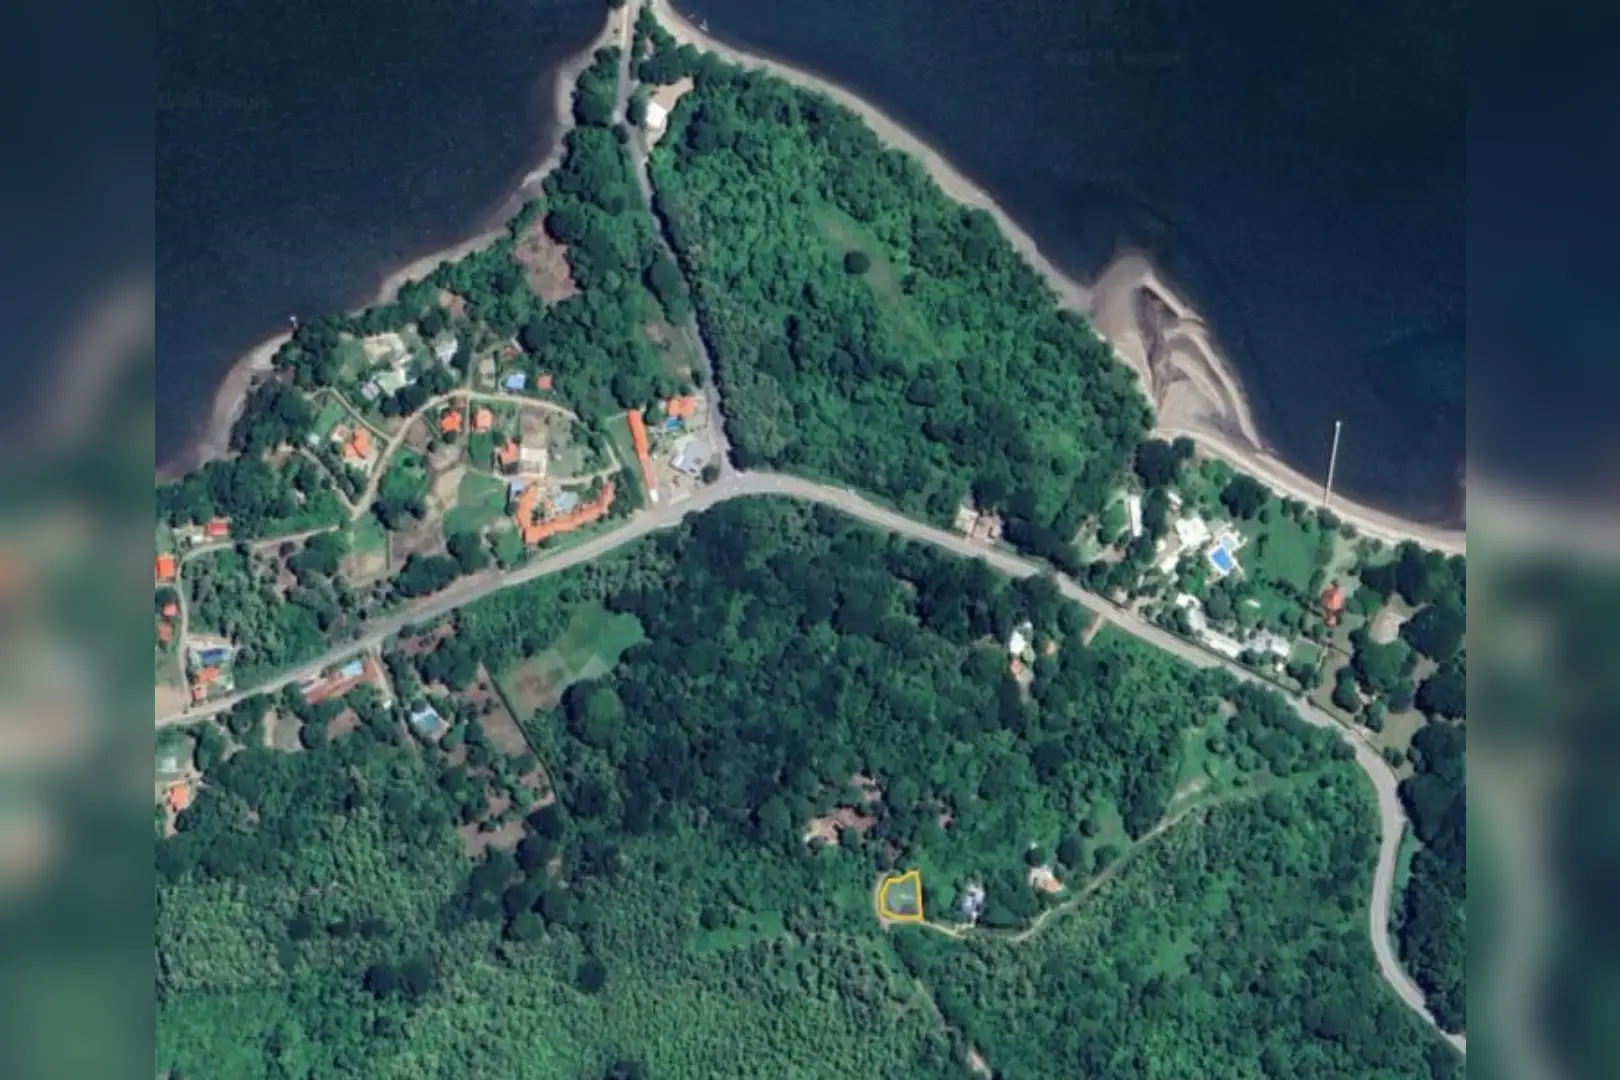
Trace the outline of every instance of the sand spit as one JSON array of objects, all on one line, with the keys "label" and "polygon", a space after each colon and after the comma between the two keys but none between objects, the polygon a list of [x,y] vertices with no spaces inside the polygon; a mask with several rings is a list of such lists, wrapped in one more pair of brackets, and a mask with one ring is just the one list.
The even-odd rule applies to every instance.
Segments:
[{"label": "sand spit", "polygon": [[[1036,241],[947,159],[880,109],[842,87],[793,66],[745,52],[709,37],[663,0],[647,0],[656,16],[675,39],[746,68],[767,70],[788,82],[820,92],[861,116],[885,144],[914,156],[953,200],[988,211],[1015,248],[1042,274],[1065,307],[1085,313],[1097,330],[1136,373],[1158,416],[1156,434],[1166,438],[1188,436],[1207,454],[1224,459],[1285,495],[1316,504],[1322,497],[1322,485],[1271,454],[1259,432],[1241,386],[1202,318],[1179,292],[1162,277],[1144,253],[1130,249],[1117,255],[1089,286],[1066,275],[1041,252]],[[1390,542],[1410,538],[1448,553],[1465,550],[1464,531],[1424,525],[1335,496],[1331,505],[1334,512],[1368,535]]]}]

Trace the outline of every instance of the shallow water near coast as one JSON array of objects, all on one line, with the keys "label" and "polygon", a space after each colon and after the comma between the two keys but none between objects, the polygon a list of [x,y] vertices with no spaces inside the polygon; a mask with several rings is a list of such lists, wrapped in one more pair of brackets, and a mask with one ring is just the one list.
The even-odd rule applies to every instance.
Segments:
[{"label": "shallow water near coast", "polygon": [[1205,317],[1243,382],[1261,432],[1279,456],[1312,476],[1324,475],[1334,419],[1345,420],[1336,487],[1366,502],[1437,524],[1458,519],[1464,434],[1462,20],[1448,5],[1300,5],[1277,0],[1214,8],[1187,0],[992,3],[987,0],[816,0],[677,0],[676,7],[716,38],[814,72],[872,101],[941,152],[1001,204],[1065,271],[1089,280],[1120,246],[1143,247]]},{"label": "shallow water near coast", "polygon": [[[1206,318],[1241,379],[1262,434],[1278,455],[1312,476],[1324,473],[1333,420],[1346,421],[1337,476],[1342,493],[1431,523],[1457,520],[1463,441],[1463,132],[1461,20],[1438,5],[1300,5],[1260,0],[1235,15],[1181,0],[991,3],[986,0],[682,0],[675,5],[717,38],[816,72],[869,99],[929,142],[999,202],[1065,271],[1088,280],[1121,245],[1145,248]],[[444,0],[328,6],[300,0],[268,10],[241,0],[164,0],[160,135],[159,460],[191,441],[232,358],[285,326],[288,313],[318,313],[364,303],[392,268],[480,230],[544,149],[552,133],[550,75],[603,24],[600,0],[490,0],[476,9]]]},{"label": "shallow water near coast", "polygon": [[200,434],[216,391],[236,357],[287,326],[288,315],[314,316],[366,303],[393,269],[480,231],[545,152],[554,134],[552,73],[588,44],[604,23],[602,0],[348,0],[337,4],[308,0],[160,0],[158,151],[158,357],[157,461],[180,454]]}]

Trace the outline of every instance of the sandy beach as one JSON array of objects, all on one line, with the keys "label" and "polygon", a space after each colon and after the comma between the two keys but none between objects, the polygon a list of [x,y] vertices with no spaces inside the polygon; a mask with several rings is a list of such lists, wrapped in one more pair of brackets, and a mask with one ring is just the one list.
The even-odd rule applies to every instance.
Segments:
[{"label": "sandy beach", "polygon": [[[1123,251],[1088,285],[1067,275],[1042,253],[1037,242],[977,185],[937,151],[876,106],[832,82],[782,62],[751,54],[709,37],[673,8],[668,0],[646,0],[673,38],[746,68],[766,70],[791,83],[818,91],[860,115],[885,144],[914,156],[950,198],[989,213],[1012,244],[1046,280],[1063,306],[1084,313],[1120,358],[1135,371],[1158,416],[1156,434],[1166,438],[1189,436],[1205,454],[1225,459],[1282,494],[1314,503],[1321,500],[1323,485],[1274,456],[1260,435],[1243,389],[1202,318],[1140,251]],[[1464,531],[1424,525],[1335,495],[1331,509],[1366,534],[1391,543],[1408,538],[1449,553],[1465,550]]]},{"label": "sandy beach", "polygon": [[[475,236],[421,256],[387,274],[371,298],[370,305],[390,302],[404,284],[428,275],[443,262],[456,260],[488,246],[505,234],[505,222],[535,193],[553,168],[561,161],[565,138],[573,125],[571,105],[573,84],[589,65],[597,49],[612,45],[622,45],[629,28],[627,10],[609,13],[602,29],[593,41],[554,72],[551,99],[556,126],[551,145],[540,161],[526,173],[515,190],[489,218],[488,224]],[[273,356],[291,336],[285,331],[255,345],[231,363],[215,394],[206,427],[196,441],[157,470],[159,480],[172,479],[229,453],[230,430],[241,413],[248,392],[256,378],[273,370]]]}]

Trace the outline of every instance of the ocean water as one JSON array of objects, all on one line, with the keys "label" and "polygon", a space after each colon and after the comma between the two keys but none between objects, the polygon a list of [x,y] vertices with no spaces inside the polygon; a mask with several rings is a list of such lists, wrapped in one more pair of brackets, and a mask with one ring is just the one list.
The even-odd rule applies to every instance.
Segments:
[{"label": "ocean water", "polygon": [[1243,380],[1265,440],[1287,461],[1319,478],[1325,471],[1333,420],[1345,421],[1336,483],[1341,492],[1433,523],[1458,520],[1464,439],[1464,39],[1460,3],[1393,0],[1251,0],[1237,5],[1163,0],[677,0],[677,8],[724,40],[816,72],[871,100],[935,146],[1003,205],[1069,273],[1089,279],[1123,243],[1148,249],[1206,317]]},{"label": "ocean water", "polygon": [[159,0],[159,109],[157,117],[158,371],[157,461],[177,456],[200,433],[219,382],[237,355],[286,327],[289,314],[320,314],[365,303],[392,269],[480,231],[544,152],[553,136],[551,77],[557,65],[589,43],[606,18],[601,0]]},{"label": "ocean water", "polygon": [[[1200,307],[1240,374],[1267,442],[1292,465],[1322,475],[1334,419],[1345,420],[1337,483],[1343,493],[1429,521],[1456,521],[1464,440],[1463,41],[1457,2],[1257,0],[1222,6],[1172,0],[677,0],[715,36],[818,72],[871,99],[936,146],[993,196],[1071,273],[1087,279],[1123,244],[1147,248]],[[482,228],[550,141],[550,74],[602,25],[603,0],[286,0],[160,0],[158,454],[163,461],[194,438],[219,379],[239,352],[285,327],[287,314],[331,311],[366,301],[389,270]]]}]

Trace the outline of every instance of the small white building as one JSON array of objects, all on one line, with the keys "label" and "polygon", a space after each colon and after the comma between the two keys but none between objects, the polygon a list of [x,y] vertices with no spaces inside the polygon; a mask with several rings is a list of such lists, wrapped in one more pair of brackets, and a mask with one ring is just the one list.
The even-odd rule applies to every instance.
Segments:
[{"label": "small white building", "polygon": [[1209,648],[1232,660],[1237,660],[1244,650],[1244,646],[1236,640],[1222,633],[1206,628],[1200,635],[1200,640]]},{"label": "small white building", "polygon": [[1034,630],[1032,622],[1026,621],[1017,626],[1012,632],[1007,643],[1009,655],[1022,658],[1028,654],[1032,655]]},{"label": "small white building", "polygon": [[1201,633],[1207,628],[1207,619],[1200,601],[1195,597],[1188,593],[1183,592],[1178,594],[1174,599],[1175,606],[1187,611],[1189,624],[1195,634]]},{"label": "small white building", "polygon": [[1142,500],[1139,495],[1133,493],[1126,496],[1125,500],[1130,534],[1133,539],[1139,538],[1143,534]]},{"label": "small white building", "polygon": [[434,348],[435,356],[441,364],[449,365],[456,354],[459,344],[458,340],[454,335],[441,339],[435,343]]},{"label": "small white building", "polygon": [[1178,518],[1173,525],[1178,540],[1183,550],[1195,550],[1201,547],[1211,539],[1212,533],[1207,523],[1199,516],[1195,514]]}]

